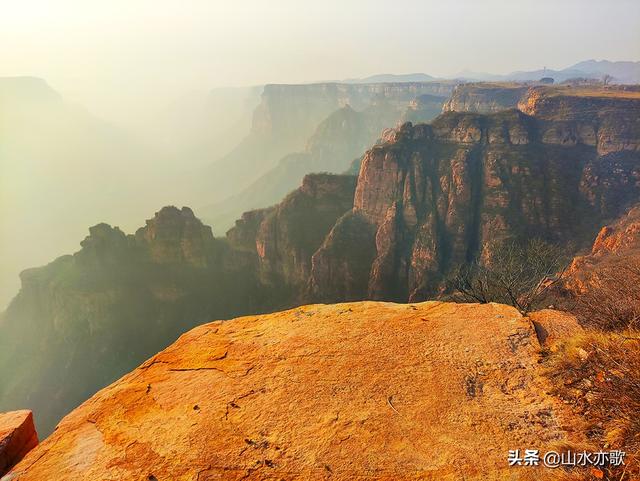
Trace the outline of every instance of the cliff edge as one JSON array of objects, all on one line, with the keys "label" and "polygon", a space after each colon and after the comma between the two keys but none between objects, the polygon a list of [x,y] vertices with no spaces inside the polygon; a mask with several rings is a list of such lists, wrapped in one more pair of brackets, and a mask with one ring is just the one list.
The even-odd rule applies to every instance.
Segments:
[{"label": "cliff edge", "polygon": [[32,412],[27,410],[22,410],[3,413],[0,413],[0,477],[4,474],[12,467],[20,461],[24,456],[38,444],[38,437],[34,425]]},{"label": "cliff edge", "polygon": [[[521,316],[514,308],[496,304],[453,304],[434,302],[406,305],[371,302],[330,305],[312,305],[278,313],[207,324],[184,334],[177,342],[96,395],[66,417],[51,436],[31,453],[5,478],[14,481],[44,480],[149,480],[162,481],[360,479],[395,480],[411,479],[436,480],[526,479],[536,468],[508,467],[508,450],[529,448],[544,449],[555,443],[578,443],[574,420],[563,405],[548,394],[549,388],[540,371],[538,341],[530,319]],[[568,317],[547,312],[545,322],[563,322]]]}]

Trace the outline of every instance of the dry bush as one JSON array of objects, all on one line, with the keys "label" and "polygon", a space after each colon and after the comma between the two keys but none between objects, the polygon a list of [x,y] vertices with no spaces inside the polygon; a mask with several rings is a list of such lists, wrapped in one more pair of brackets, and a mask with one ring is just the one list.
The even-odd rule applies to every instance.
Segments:
[{"label": "dry bush", "polygon": [[558,396],[572,405],[588,425],[587,434],[589,441],[603,449],[618,449],[626,452],[625,466],[605,469],[605,480],[640,480],[640,331],[630,330],[619,332],[607,332],[592,330],[566,340],[557,350],[549,355],[546,364]]},{"label": "dry bush", "polygon": [[585,291],[575,295],[575,304],[571,309],[578,317],[583,325],[605,330],[636,329],[640,328],[640,260],[627,258],[616,258],[614,262],[610,262],[605,265],[597,267],[589,277]]},{"label": "dry bush", "polygon": [[534,239],[524,244],[513,242],[505,242],[497,248],[487,263],[475,263],[461,267],[450,281],[448,287],[455,293],[454,298],[458,300],[484,303],[495,302],[511,305],[525,314],[538,305],[546,296],[548,292],[558,281],[565,265],[565,254],[560,247],[538,239]]}]

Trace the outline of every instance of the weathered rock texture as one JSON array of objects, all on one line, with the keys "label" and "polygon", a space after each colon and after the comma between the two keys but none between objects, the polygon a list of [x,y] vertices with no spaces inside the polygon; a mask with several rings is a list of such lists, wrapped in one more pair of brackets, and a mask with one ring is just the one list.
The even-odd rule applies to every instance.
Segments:
[{"label": "weathered rock texture", "polygon": [[38,436],[35,430],[31,411],[24,410],[4,413],[0,413],[0,476],[4,475],[7,471],[21,460],[30,451],[38,445]]},{"label": "weathered rock texture", "polygon": [[[370,150],[363,159],[355,194],[353,210],[337,224],[314,257],[310,283],[310,295],[320,300],[336,299],[335,287],[348,283],[339,299],[369,298],[391,300],[423,300],[437,294],[446,275],[459,266],[476,258],[489,258],[495,245],[502,240],[540,237],[549,241],[580,244],[588,240],[605,219],[619,215],[625,206],[640,199],[640,154],[619,144],[619,150],[601,155],[596,143],[584,138],[546,135],[551,131],[580,129],[577,121],[540,120],[516,110],[487,115],[450,112],[442,115],[430,125],[405,125],[386,134],[384,142]],[[347,254],[357,249],[362,255],[355,258]]]},{"label": "weathered rock texture", "polygon": [[578,295],[591,288],[600,269],[613,269],[621,265],[629,266],[635,263],[640,267],[640,206],[636,206],[614,223],[603,227],[597,235],[590,252],[575,258],[564,274],[565,286],[571,292]]},{"label": "weathered rock texture", "polygon": [[481,82],[479,83],[468,83],[459,85],[455,87],[449,100],[443,105],[443,112],[455,111],[460,112],[492,113],[516,107],[521,99],[528,89],[527,85],[516,83],[489,83]]},{"label": "weathered rock texture", "polygon": [[367,479],[386,480],[516,480],[532,473],[528,467],[509,468],[506,458],[509,450],[532,445],[543,450],[555,443],[576,443],[575,422],[565,407],[551,396],[539,363],[539,345],[530,321],[514,309],[500,305],[468,305],[431,302],[411,306],[368,302],[327,306],[308,306],[275,314],[207,324],[184,334],[177,342],[83,404],[65,418],[54,433],[10,472],[12,481],[145,480],[159,481]]}]

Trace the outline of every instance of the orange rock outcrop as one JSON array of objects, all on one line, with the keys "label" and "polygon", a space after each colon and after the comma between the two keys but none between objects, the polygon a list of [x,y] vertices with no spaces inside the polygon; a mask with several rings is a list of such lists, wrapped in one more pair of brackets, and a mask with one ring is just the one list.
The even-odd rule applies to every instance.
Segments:
[{"label": "orange rock outcrop", "polygon": [[31,450],[38,445],[38,437],[34,426],[32,412],[27,410],[21,410],[4,413],[0,413],[0,476],[6,473],[10,468],[16,464]]},{"label": "orange rock outcrop", "polygon": [[[332,305],[311,305],[279,313],[207,324],[195,329],[69,414],[47,440],[30,453],[8,476],[13,481],[109,481],[316,480],[480,480],[525,479],[533,468],[509,467],[507,457],[509,449],[544,449],[555,443],[573,441],[574,420],[564,406],[548,394],[549,389],[539,367],[539,344],[531,321],[508,306],[439,303],[401,304],[363,302]],[[546,311],[544,322],[552,322],[554,312]]]},{"label": "orange rock outcrop", "polygon": [[617,265],[629,265],[640,262],[640,206],[635,206],[613,224],[602,227],[595,239],[591,250],[588,254],[574,258],[565,275],[565,286],[568,290],[577,294],[585,292],[596,280],[599,271],[603,269],[615,269]]}]

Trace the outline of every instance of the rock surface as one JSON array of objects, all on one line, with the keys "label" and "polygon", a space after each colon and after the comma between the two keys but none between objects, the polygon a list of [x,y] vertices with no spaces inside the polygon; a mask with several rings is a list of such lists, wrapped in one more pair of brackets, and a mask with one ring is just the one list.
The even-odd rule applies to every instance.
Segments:
[{"label": "rock surface", "polygon": [[515,108],[528,89],[527,85],[516,83],[490,83],[480,82],[462,84],[455,87],[450,98],[443,106],[443,111],[446,112],[452,111],[463,112],[492,113],[507,109]]},{"label": "rock surface", "polygon": [[66,417],[52,435],[12,470],[8,480],[21,481],[53,479],[57,481],[96,480],[155,480],[160,481],[364,479],[390,480],[523,480],[528,468],[508,468],[507,450],[534,446],[543,450],[554,442],[580,442],[571,435],[574,420],[564,406],[550,395],[539,365],[539,345],[530,321],[511,307],[494,304],[480,305],[431,302],[410,305],[364,302],[349,304],[307,306],[280,313],[207,324],[193,330],[117,382],[104,389]]},{"label": "rock surface", "polygon": [[564,275],[565,287],[575,294],[583,293],[591,287],[597,279],[599,269],[615,269],[619,265],[629,266],[635,264],[640,267],[640,206],[636,206],[615,222],[602,228],[598,233],[591,249],[587,254],[575,257]]},{"label": "rock surface", "polygon": [[[581,131],[579,120],[542,120],[514,110],[488,115],[452,112],[444,113],[429,125],[408,123],[386,133],[381,144],[375,146],[365,154],[360,170],[350,219],[359,221],[338,222],[315,256],[309,286],[311,298],[323,301],[362,298],[417,301],[431,298],[439,293],[447,275],[461,265],[475,258],[488,258],[498,242],[507,239],[527,239],[535,236],[553,242],[582,244],[587,241],[606,219],[620,215],[624,207],[640,200],[640,154],[621,145],[621,150],[600,155],[593,138],[561,135],[549,136],[548,132]],[[362,248],[362,256],[335,257],[335,252],[351,252]],[[335,298],[335,285],[349,284],[342,290],[343,296]],[[358,233],[346,232],[357,225]],[[340,242],[339,249],[331,242]]]},{"label": "rock surface", "polygon": [[12,467],[16,464],[30,451],[38,445],[38,437],[34,425],[31,411],[23,410],[4,413],[0,413],[0,477],[4,474]]}]

